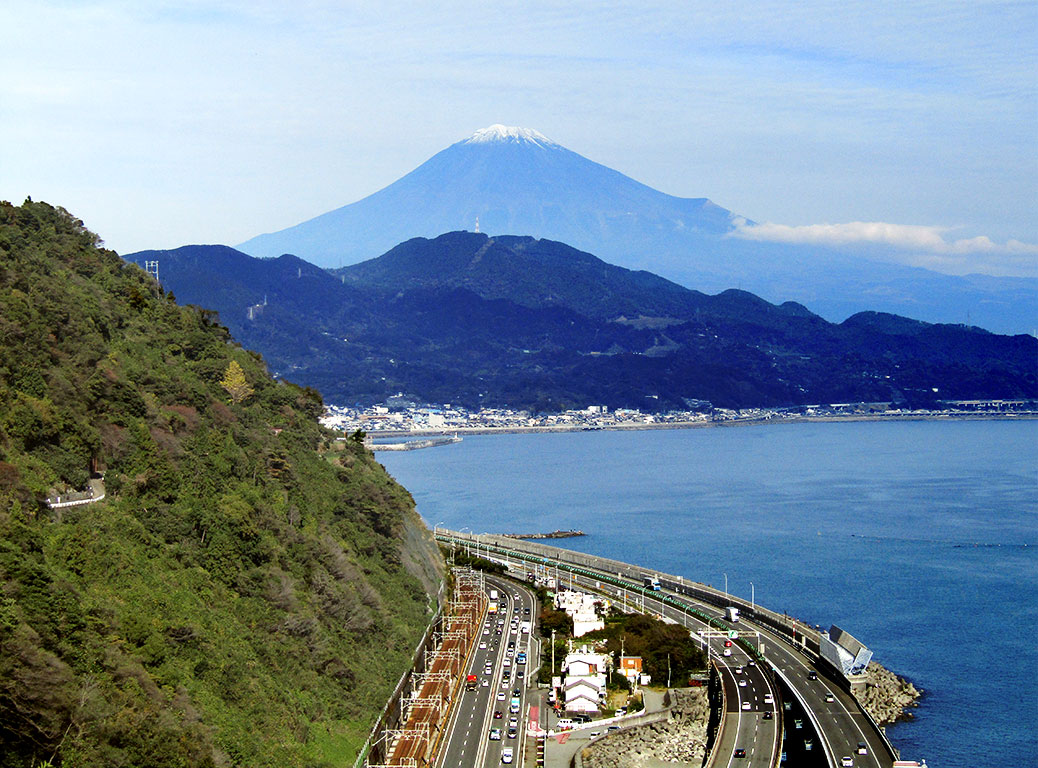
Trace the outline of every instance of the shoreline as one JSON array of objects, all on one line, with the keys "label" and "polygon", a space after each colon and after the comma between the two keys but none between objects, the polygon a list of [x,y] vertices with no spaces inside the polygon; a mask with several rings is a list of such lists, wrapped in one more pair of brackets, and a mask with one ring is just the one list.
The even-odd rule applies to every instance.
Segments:
[{"label": "shoreline", "polygon": [[922,415],[901,414],[894,416],[871,415],[823,416],[802,416],[766,419],[739,419],[708,421],[694,421],[617,424],[594,426],[568,425],[452,427],[448,429],[400,430],[373,430],[367,433],[371,438],[441,436],[449,433],[453,434],[478,435],[612,431],[638,431],[680,429],[727,428],[757,426],[776,424],[852,422],[962,421],[1038,421],[1038,414],[1030,413],[1011,414],[1007,413],[954,413],[950,412]]}]

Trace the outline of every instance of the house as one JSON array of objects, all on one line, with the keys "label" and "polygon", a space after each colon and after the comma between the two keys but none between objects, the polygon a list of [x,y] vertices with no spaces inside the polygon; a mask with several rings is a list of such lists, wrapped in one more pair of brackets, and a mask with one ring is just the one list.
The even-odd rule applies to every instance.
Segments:
[{"label": "house", "polygon": [[563,668],[566,674],[563,687],[566,711],[592,712],[597,711],[605,697],[609,658],[606,654],[594,652],[590,646],[581,646],[568,653],[564,661]]},{"label": "house", "polygon": [[589,632],[604,628],[604,623],[596,611],[596,604],[601,603],[601,598],[588,594],[570,590],[565,590],[556,594],[555,599],[556,608],[564,611],[572,618],[574,625],[573,637],[579,637]]}]

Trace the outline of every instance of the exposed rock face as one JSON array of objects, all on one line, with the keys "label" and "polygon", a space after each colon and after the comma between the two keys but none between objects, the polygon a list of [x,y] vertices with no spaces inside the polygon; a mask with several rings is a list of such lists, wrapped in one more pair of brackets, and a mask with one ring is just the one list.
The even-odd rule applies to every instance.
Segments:
[{"label": "exposed rock face", "polygon": [[910,719],[913,715],[906,709],[916,706],[923,692],[909,682],[899,677],[875,662],[870,662],[866,670],[867,683],[865,687],[855,691],[855,696],[862,706],[878,724],[889,724],[901,719]]},{"label": "exposed rock face", "polygon": [[596,742],[582,752],[583,768],[614,768],[618,766],[633,768],[645,768],[655,761],[674,762],[698,766],[704,760],[708,714],[707,688],[671,690],[671,719],[615,733]]}]

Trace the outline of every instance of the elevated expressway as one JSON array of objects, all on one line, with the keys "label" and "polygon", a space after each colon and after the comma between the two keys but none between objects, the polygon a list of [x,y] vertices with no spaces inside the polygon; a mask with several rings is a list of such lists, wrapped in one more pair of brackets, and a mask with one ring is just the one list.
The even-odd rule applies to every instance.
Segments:
[{"label": "elevated expressway", "polygon": [[[896,755],[886,738],[818,654],[818,633],[808,626],[703,585],[622,562],[537,543],[488,534],[473,535],[438,529],[435,534],[440,541],[473,548],[516,569],[535,569],[584,588],[606,593],[619,603],[642,605],[642,609],[689,627],[694,634],[703,631],[712,656],[721,663],[728,713],[719,743],[715,747],[711,766],[748,765],[778,765],[782,750],[788,752],[789,765],[840,766],[843,756],[852,757],[854,768],[892,768]],[[776,712],[770,731],[760,714],[765,708],[766,680],[748,665],[751,659],[772,672],[789,699],[790,710]],[[724,634],[737,630],[741,634],[731,657],[723,656]],[[740,621],[735,626],[724,621],[722,608],[728,604],[740,608]],[[658,576],[662,590],[654,592],[642,585],[644,575]],[[748,676],[745,688],[733,682],[739,660]],[[737,728],[731,729],[733,706],[738,706]],[[746,750],[746,763],[734,756],[735,749]],[[867,755],[857,754],[858,744],[866,743]],[[798,728],[795,715],[804,713]],[[742,701],[749,701],[750,710],[744,709]]]},{"label": "elevated expressway", "polygon": [[[474,674],[478,680],[475,690],[461,690],[444,729],[441,745],[434,764],[439,768],[478,768],[501,765],[504,750],[511,749],[513,765],[522,766],[525,760],[528,701],[527,688],[536,676],[538,652],[532,646],[537,644],[533,636],[512,628],[516,620],[536,621],[536,597],[532,592],[510,580],[487,575],[483,586],[487,594],[492,588],[498,592],[497,611],[487,614],[478,631],[477,639],[465,666],[463,677]],[[518,664],[517,657],[522,650],[528,652],[529,660],[525,665]],[[490,739],[491,729],[498,729],[499,739]],[[515,717],[515,730],[510,734],[510,720]],[[510,705],[514,699],[520,700],[517,708]]]}]

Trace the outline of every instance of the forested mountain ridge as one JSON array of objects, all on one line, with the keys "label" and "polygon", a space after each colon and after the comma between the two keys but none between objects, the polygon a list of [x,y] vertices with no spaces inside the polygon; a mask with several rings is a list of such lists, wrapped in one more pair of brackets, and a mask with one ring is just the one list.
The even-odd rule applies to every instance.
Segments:
[{"label": "forested mountain ridge", "polygon": [[412,238],[375,259],[328,273],[292,255],[257,260],[223,246],[194,246],[126,255],[133,262],[158,259],[163,283],[183,300],[213,308],[244,344],[262,352],[276,372],[315,387],[336,404],[379,402],[400,391],[419,401],[551,412],[597,404],[658,412],[685,408],[691,400],[732,408],[852,402],[894,402],[900,407],[933,407],[939,399],[1038,397],[1034,364],[1038,341],[1029,336],[1001,336],[973,327],[933,324],[882,313],[863,312],[835,325],[793,301],[775,305],[745,291],[730,289],[713,296],[683,287],[649,272],[628,270],[556,241],[452,231],[432,239]]},{"label": "forested mountain ridge", "polygon": [[[286,766],[348,765],[399,677],[428,619],[429,591],[436,589],[441,561],[409,497],[355,441],[330,454],[329,435],[316,423],[323,407],[319,393],[270,378],[260,357],[235,345],[212,311],[180,306],[144,272],[101,247],[98,238],[62,209],[28,201],[20,207],[0,202],[0,766]],[[83,487],[91,470],[104,472],[105,500],[60,510],[47,507],[47,496]]]}]

